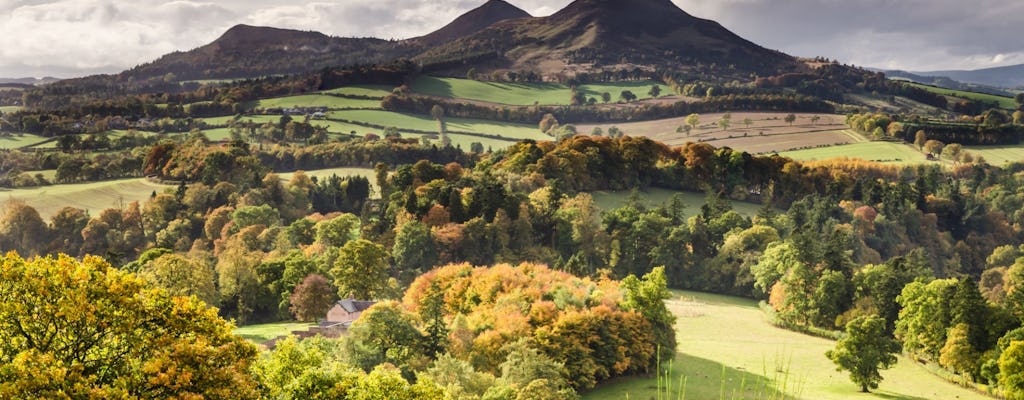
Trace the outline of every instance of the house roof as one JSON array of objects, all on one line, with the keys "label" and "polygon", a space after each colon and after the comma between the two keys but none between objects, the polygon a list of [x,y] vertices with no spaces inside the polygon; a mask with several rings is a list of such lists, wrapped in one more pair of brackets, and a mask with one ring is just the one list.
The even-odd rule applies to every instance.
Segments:
[{"label": "house roof", "polygon": [[377,302],[373,301],[365,301],[350,299],[339,300],[336,304],[344,308],[347,312],[352,313],[361,311],[365,310],[369,308]]}]

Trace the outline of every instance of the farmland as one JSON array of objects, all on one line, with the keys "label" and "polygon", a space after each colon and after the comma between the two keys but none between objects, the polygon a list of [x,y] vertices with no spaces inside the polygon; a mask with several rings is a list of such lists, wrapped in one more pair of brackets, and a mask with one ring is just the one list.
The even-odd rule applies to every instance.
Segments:
[{"label": "farmland", "polygon": [[237,335],[256,344],[262,344],[277,337],[287,335],[294,331],[301,331],[316,325],[312,323],[307,323],[291,321],[284,322],[245,326],[236,328],[234,332]]},{"label": "farmland", "polygon": [[[372,110],[353,110],[351,111],[339,111],[328,113],[329,118],[350,121],[356,121],[374,125],[389,127],[395,127],[399,129],[433,132],[438,131],[438,122],[429,116]],[[446,118],[447,130],[451,132],[465,132],[500,136],[512,139],[524,139],[549,140],[550,137],[540,132],[536,126],[483,120],[456,118]]]},{"label": "farmland", "polygon": [[[463,79],[430,77],[425,76],[417,79],[412,86],[412,90],[417,93],[442,97],[463,99],[510,105],[532,105],[536,103],[543,105],[565,105],[570,104],[572,93],[568,86],[554,83],[519,83],[485,82]],[[621,92],[625,90],[631,91],[640,99],[651,98],[648,92],[655,81],[628,81],[611,83],[580,85],[577,89],[589,97],[593,97],[600,102],[601,93],[607,92],[611,95],[612,101],[617,101]],[[660,83],[662,94],[669,94],[669,88]]]},{"label": "farmland", "polygon": [[311,94],[309,95],[300,95],[260,100],[255,103],[255,108],[259,109],[300,107],[307,108],[324,107],[330,109],[375,109],[380,108],[380,100],[346,98],[319,94]]},{"label": "farmland", "polygon": [[920,88],[931,92],[953,97],[963,98],[991,103],[998,103],[999,107],[1006,109],[1016,109],[1016,104],[1013,98],[983,93],[965,91],[948,89],[916,83],[907,82],[907,85]]},{"label": "farmland", "polygon": [[159,192],[172,187],[154,183],[142,178],[131,178],[118,180],[73,184],[65,184],[33,188],[17,189],[7,189],[0,191],[4,203],[11,201],[22,201],[36,209],[42,218],[47,220],[60,209],[67,206],[83,209],[94,215],[105,209],[125,205],[133,201],[145,202],[154,191]]},{"label": "farmland", "polygon": [[48,140],[47,138],[40,136],[29,134],[16,133],[18,134],[6,134],[0,135],[0,149],[14,149],[29,146]]},{"label": "farmland", "polygon": [[[667,305],[676,317],[677,354],[672,363],[672,385],[677,388],[685,381],[685,399],[733,399],[778,398],[795,399],[843,399],[852,398],[877,399],[988,399],[982,395],[943,380],[903,356],[892,369],[882,371],[883,381],[873,393],[861,394],[858,387],[850,382],[846,373],[837,372],[824,353],[834,347],[834,342],[774,327],[767,322],[763,313],[752,300],[700,293],[677,291]],[[654,378],[637,378],[603,386],[582,396],[586,400],[637,399],[655,398],[657,383]]]},{"label": "farmland", "polygon": [[[616,127],[627,135],[644,136],[663,142],[671,146],[678,146],[690,142],[706,142],[717,147],[728,147],[753,153],[770,153],[808,147],[829,146],[864,141],[862,137],[850,131],[844,123],[844,116],[823,114],[795,114],[796,120],[791,124],[784,122],[786,113],[731,113],[730,126],[724,130],[717,124],[723,117],[724,113],[706,114],[700,115],[700,124],[688,134],[676,130],[685,124],[686,117],[626,123],[586,124],[577,125],[579,133],[588,134],[598,127],[607,132],[609,128]],[[811,122],[814,117],[819,119],[815,122]],[[749,119],[750,125],[744,124]]]},{"label": "farmland", "polygon": [[0,106],[0,113],[12,113],[21,110],[21,106]]},{"label": "farmland", "polygon": [[[658,188],[651,188],[638,192],[642,204],[648,207],[655,207],[667,203],[675,195],[681,195],[686,208],[686,213],[689,217],[700,212],[700,208],[705,204],[705,195],[701,193],[684,191],[680,191]],[[596,204],[604,211],[608,211],[620,207],[625,204],[632,191],[597,191],[591,193]],[[732,201],[733,209],[742,215],[749,217],[756,215],[762,206],[752,203]]]},{"label": "farmland", "polygon": [[392,93],[393,89],[392,87],[384,85],[356,85],[323,91],[322,93],[329,94],[333,94],[345,96],[363,96],[377,98],[381,99],[386,96]]},{"label": "farmland", "polygon": [[909,164],[915,164],[928,162],[924,154],[910,145],[891,142],[864,142],[837,146],[781,152],[780,155],[797,160],[819,160],[843,157],[888,163]]},{"label": "farmland", "polygon": [[989,164],[999,166],[1012,162],[1024,162],[1024,144],[1018,144],[1016,145],[990,146],[965,146],[964,149],[972,154],[976,157],[979,156],[983,157]]}]

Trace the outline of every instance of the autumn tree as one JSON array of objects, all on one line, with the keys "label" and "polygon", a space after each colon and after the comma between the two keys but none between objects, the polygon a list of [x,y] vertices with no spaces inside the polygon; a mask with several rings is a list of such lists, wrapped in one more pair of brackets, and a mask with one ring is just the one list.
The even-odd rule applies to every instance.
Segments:
[{"label": "autumn tree", "polygon": [[539,128],[542,133],[547,133],[558,126],[559,122],[553,114],[548,113],[543,116],[539,123]]},{"label": "autumn tree", "polygon": [[337,298],[337,293],[324,276],[317,274],[310,274],[304,278],[302,282],[295,287],[293,293],[289,296],[289,301],[291,305],[290,310],[298,321],[316,321],[325,316],[327,312],[332,306]]},{"label": "autumn tree", "polygon": [[696,129],[700,124],[700,117],[698,114],[694,113],[689,115],[688,115],[685,120],[685,124],[691,128],[691,130]]},{"label": "autumn tree", "polygon": [[177,296],[194,296],[212,306],[218,305],[217,291],[215,285],[214,267],[200,259],[186,257],[178,254],[165,254],[143,265],[138,274],[156,286],[166,290],[171,294]]},{"label": "autumn tree", "polygon": [[919,130],[915,133],[915,137],[914,144],[920,149],[918,150],[923,150],[925,144],[928,140],[926,134],[924,130]]},{"label": "autumn tree", "polygon": [[861,387],[861,392],[868,392],[870,388],[877,388],[882,378],[878,370],[890,368],[897,360],[895,355],[899,350],[899,344],[887,336],[885,332],[885,322],[882,318],[875,316],[862,316],[846,324],[846,336],[838,341],[835,348],[826,352],[826,356],[836,364],[838,371],[849,370],[851,380]]},{"label": "autumn tree", "polygon": [[173,398],[258,399],[257,385],[249,371],[257,355],[256,347],[233,334],[233,326],[217,316],[217,311],[194,298],[172,297],[166,291],[151,288],[143,279],[114,268],[98,257],[87,257],[81,261],[64,256],[25,260],[11,253],[0,260],[0,398]]},{"label": "autumn tree", "polygon": [[389,274],[387,262],[388,255],[384,247],[364,239],[357,239],[346,243],[340,250],[339,258],[330,273],[335,277],[335,285],[338,289],[339,295],[344,298],[351,297],[363,300],[369,300],[379,298],[384,294],[389,285]]},{"label": "autumn tree", "polygon": [[49,241],[50,232],[46,224],[35,209],[20,201],[9,201],[0,218],[0,245],[5,249],[13,249],[25,256],[37,255]]},{"label": "autumn tree", "polygon": [[796,114],[789,114],[784,117],[784,121],[791,125],[795,122],[797,118],[795,115]]},{"label": "autumn tree", "polygon": [[929,154],[938,156],[946,145],[942,142],[937,140],[927,140],[924,144],[924,150],[928,152]]}]

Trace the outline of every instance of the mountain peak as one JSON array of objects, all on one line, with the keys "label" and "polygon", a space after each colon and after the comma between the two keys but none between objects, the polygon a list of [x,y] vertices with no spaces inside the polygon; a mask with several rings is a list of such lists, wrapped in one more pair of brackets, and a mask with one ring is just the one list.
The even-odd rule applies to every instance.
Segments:
[{"label": "mountain peak", "polygon": [[426,35],[412,40],[428,46],[435,45],[451,41],[477,33],[496,23],[507,20],[532,17],[529,13],[503,0],[490,0],[482,5],[462,15],[447,25],[438,30]]}]

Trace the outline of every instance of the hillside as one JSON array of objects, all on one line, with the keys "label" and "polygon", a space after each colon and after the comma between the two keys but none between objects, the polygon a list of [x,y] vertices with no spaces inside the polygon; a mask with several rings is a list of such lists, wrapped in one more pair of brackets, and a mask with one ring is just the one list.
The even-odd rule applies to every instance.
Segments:
[{"label": "hillside", "polygon": [[[905,78],[918,82],[953,89],[967,89],[972,86],[980,85],[983,92],[1001,91],[998,89],[1015,89],[1024,88],[1024,64],[974,70],[957,70],[914,72],[895,70],[884,71],[887,76]],[[985,87],[989,87],[987,91]]]},{"label": "hillside", "polygon": [[154,61],[123,72],[118,76],[123,80],[130,78],[137,80],[164,76],[172,72],[178,80],[253,77],[276,74],[290,74],[318,70],[326,67],[380,62],[398,58],[413,51],[409,44],[373,38],[345,38],[328,36],[318,32],[241,25],[237,25],[224,33],[220,38],[208,44],[190,51],[170,53]]},{"label": "hillside", "polygon": [[409,42],[415,43],[425,46],[434,46],[465,37],[476,33],[496,23],[507,20],[532,17],[529,13],[517,7],[502,0],[489,0],[487,3],[462,15],[449,24],[434,32],[417,38],[409,39]]},{"label": "hillside", "polygon": [[699,63],[735,66],[739,70],[774,73],[799,69],[799,64],[790,56],[763,48],[736,35],[715,22],[694,17],[677,7],[669,0],[577,0],[551,16],[502,22],[471,36],[429,50],[418,57],[428,63],[461,59],[490,59],[491,66],[515,69],[536,69],[549,73],[596,65],[629,64],[637,66],[695,65]]}]

